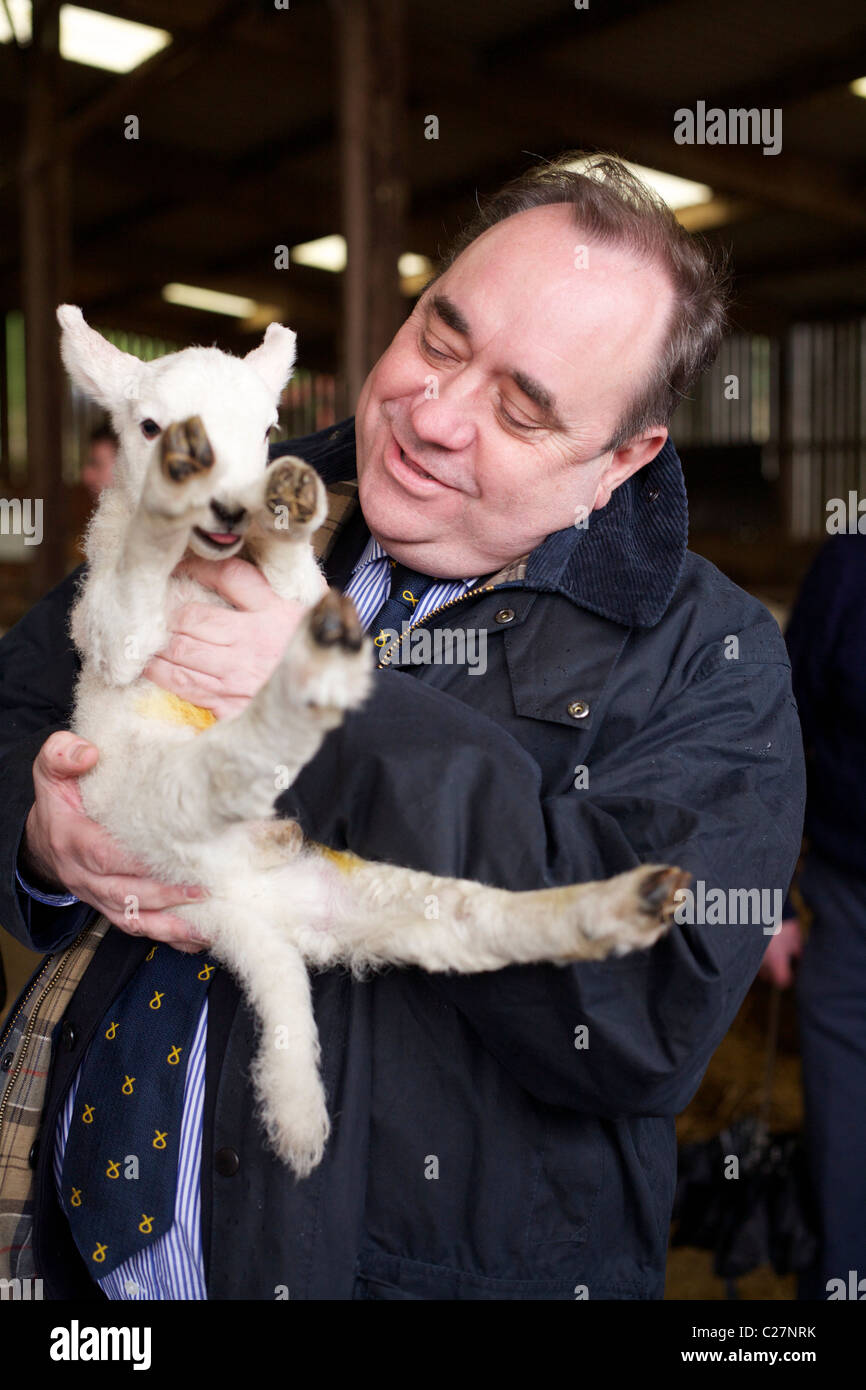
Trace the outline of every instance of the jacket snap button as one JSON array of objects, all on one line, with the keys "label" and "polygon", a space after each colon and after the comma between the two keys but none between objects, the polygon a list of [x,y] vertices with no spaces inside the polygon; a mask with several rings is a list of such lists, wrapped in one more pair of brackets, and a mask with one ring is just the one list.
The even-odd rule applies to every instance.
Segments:
[{"label": "jacket snap button", "polygon": [[339,428],[331,432],[328,437],[329,441],[334,441],[339,437],[340,433]]},{"label": "jacket snap button", "polygon": [[37,1165],[39,1148],[38,1140],[31,1145],[28,1156],[28,1164],[31,1169],[35,1169]]},{"label": "jacket snap button", "polygon": [[587,717],[590,712],[590,708],[588,704],[581,700],[574,700],[567,707],[567,711],[570,716],[575,719],[582,719]]},{"label": "jacket snap button", "polygon": [[62,1041],[67,1050],[72,1051],[75,1046],[77,1038],[77,1031],[75,1025],[69,1020],[64,1020],[61,1032]]},{"label": "jacket snap button", "polygon": [[505,608],[498,611],[495,615],[495,621],[500,624],[506,624],[513,621],[515,617],[515,611],[509,608]]},{"label": "jacket snap button", "polygon": [[658,499],[660,492],[659,488],[655,487],[650,487],[647,492],[647,496],[650,501],[654,501]]},{"label": "jacket snap button", "polygon": [[215,1155],[215,1169],[220,1176],[229,1177],[234,1175],[238,1172],[240,1165],[239,1157],[236,1151],[228,1146],[217,1151]]},{"label": "jacket snap button", "polygon": [[0,1062],[0,1067],[4,1071],[9,1071],[12,1065],[14,1058],[14,1054],[11,1052],[5,1054]]}]

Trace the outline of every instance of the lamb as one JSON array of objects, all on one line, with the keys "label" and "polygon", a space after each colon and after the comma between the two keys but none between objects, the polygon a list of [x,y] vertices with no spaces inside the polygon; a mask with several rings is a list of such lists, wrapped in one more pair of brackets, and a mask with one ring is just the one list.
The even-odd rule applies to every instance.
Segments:
[{"label": "lamb", "polygon": [[[298,824],[274,816],[276,795],[316,753],[325,735],[368,696],[375,678],[371,650],[350,600],[328,588],[310,541],[326,514],[325,488],[313,469],[296,457],[267,461],[267,439],[295,360],[295,333],[271,323],[260,344],[241,359],[211,347],[194,347],[145,363],[113,346],[86,323],[79,307],[59,306],[62,359],[74,384],[111,414],[120,442],[115,483],[102,494],[84,540],[88,565],[71,614],[71,634],[82,659],[70,727],[99,748],[99,760],[80,782],[84,810],[167,882],[204,886],[209,896],[176,909],[206,934],[213,957],[235,974],[262,1027],[252,1080],[263,1126],[272,1148],[300,1179],[320,1162],[330,1130],[308,972],[342,965],[359,975],[390,964],[473,974],[517,963],[589,961],[651,945],[670,927],[676,891],[688,877],[667,866],[641,866],[607,881],[520,893],[359,859],[306,841]],[[224,561],[236,554],[258,566],[278,595],[309,605],[276,670],[239,715],[220,720],[158,688],[141,675],[150,658],[167,644],[172,611],[189,600],[225,606],[223,600],[175,568],[187,552]],[[434,894],[439,910],[435,921],[424,910]]]}]

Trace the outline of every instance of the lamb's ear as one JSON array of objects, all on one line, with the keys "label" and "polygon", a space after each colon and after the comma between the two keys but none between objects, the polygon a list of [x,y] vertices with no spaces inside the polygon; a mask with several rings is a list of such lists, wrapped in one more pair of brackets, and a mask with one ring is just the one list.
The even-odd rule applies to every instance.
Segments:
[{"label": "lamb's ear", "polygon": [[296,356],[296,335],[293,331],[278,323],[274,322],[268,326],[261,344],[246,354],[244,360],[251,365],[273,393],[276,398],[290,379]]},{"label": "lamb's ear", "polygon": [[73,382],[92,400],[111,412],[117,410],[124,401],[137,397],[140,378],[145,365],[137,358],[115,347],[87,324],[80,309],[76,306],[63,304],[57,308],[57,317],[61,327],[61,354],[64,365]]}]

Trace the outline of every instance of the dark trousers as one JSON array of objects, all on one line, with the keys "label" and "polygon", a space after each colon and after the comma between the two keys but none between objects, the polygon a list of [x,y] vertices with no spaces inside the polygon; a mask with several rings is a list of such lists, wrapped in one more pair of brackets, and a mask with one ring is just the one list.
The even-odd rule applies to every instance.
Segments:
[{"label": "dark trousers", "polygon": [[816,1264],[800,1278],[800,1298],[827,1299],[827,1281],[840,1278],[848,1287],[850,1270],[857,1271],[857,1279],[866,1278],[866,865],[862,877],[856,877],[812,852],[808,855],[800,881],[801,893],[815,916],[799,968],[797,985],[803,1071],[806,1146],[820,1225],[821,1246]]}]

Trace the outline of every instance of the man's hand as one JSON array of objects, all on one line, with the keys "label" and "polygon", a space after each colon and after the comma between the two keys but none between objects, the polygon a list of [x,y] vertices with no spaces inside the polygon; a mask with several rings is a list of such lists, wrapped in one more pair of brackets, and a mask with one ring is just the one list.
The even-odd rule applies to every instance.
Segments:
[{"label": "man's hand", "polygon": [[211,709],[219,719],[239,713],[271,675],[306,610],[304,605],[279,598],[257,568],[244,560],[209,561],[195,556],[183,560],[174,573],[186,573],[234,605],[229,609],[191,601],[178,610],[172,622],[173,634],[166,649],[150,660],[143,673],[146,678],[194,704]]},{"label": "man's hand", "polygon": [[798,919],[790,918],[782,922],[779,931],[769,941],[759,972],[760,978],[783,989],[790,987],[794,981],[793,965],[802,953],[802,935]]},{"label": "man's hand", "polygon": [[[25,879],[46,891],[69,892],[100,910],[114,925],[133,936],[144,935],[190,953],[201,950],[205,938],[196,935],[190,923],[166,910],[206,895],[204,889],[163,884],[150,877],[148,869],[125,850],[84,812],[77,779],[97,763],[99,749],[70,732],[54,732],[43,745],[32,766],[36,800],[28,816],[20,853],[20,871]],[[136,905],[136,915],[128,919],[130,900]]]}]

